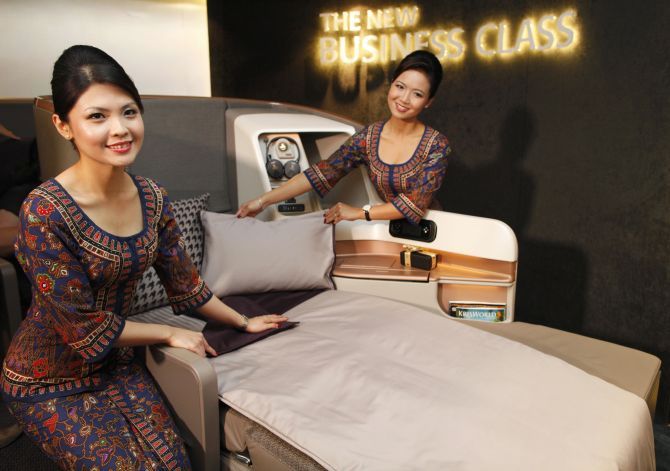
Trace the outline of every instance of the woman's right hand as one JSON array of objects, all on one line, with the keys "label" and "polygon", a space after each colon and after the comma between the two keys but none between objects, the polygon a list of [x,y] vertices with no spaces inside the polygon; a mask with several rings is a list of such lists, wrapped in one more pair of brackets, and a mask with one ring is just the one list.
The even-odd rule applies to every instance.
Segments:
[{"label": "woman's right hand", "polygon": [[258,214],[264,209],[263,203],[261,197],[248,201],[241,205],[236,214],[238,218],[250,217],[254,217]]},{"label": "woman's right hand", "polygon": [[208,353],[213,356],[216,356],[216,352],[207,342],[202,333],[174,327],[166,342],[169,346],[187,349],[203,357],[205,357]]}]

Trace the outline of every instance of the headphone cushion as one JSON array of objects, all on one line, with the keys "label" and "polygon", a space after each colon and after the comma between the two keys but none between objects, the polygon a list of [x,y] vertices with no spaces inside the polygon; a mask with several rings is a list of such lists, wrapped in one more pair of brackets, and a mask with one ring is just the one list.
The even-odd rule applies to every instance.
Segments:
[{"label": "headphone cushion", "polygon": [[284,173],[284,168],[283,163],[276,159],[270,159],[266,164],[266,170],[269,176],[275,179],[281,179]]},{"label": "headphone cushion", "polygon": [[300,173],[300,167],[298,162],[293,160],[288,162],[284,165],[284,172],[287,178],[291,178],[296,175]]}]

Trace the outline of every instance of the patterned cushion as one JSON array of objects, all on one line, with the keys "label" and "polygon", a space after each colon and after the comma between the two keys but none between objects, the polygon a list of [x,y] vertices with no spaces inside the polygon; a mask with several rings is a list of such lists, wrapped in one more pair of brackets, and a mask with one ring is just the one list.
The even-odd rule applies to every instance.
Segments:
[{"label": "patterned cushion", "polygon": [[[202,266],[203,258],[204,235],[200,215],[201,211],[206,210],[209,197],[209,192],[199,196],[172,202],[172,206],[175,218],[182,232],[182,240],[187,251],[199,272]],[[133,302],[128,315],[132,315],[140,313],[156,308],[168,305],[169,302],[163,286],[154,268],[150,267],[143,275],[136,287]]]}]

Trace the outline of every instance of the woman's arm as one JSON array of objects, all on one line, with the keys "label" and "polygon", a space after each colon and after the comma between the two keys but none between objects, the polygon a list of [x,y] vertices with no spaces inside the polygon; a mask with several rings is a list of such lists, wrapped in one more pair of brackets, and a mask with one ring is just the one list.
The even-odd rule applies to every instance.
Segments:
[{"label": "woman's arm", "polygon": [[[205,353],[217,354],[206,342],[201,333],[164,325],[149,324],[127,321],[110,311],[96,309],[93,293],[85,268],[68,248],[65,242],[68,236],[62,229],[53,205],[36,194],[31,194],[22,208],[20,219],[21,228],[17,232],[17,245],[20,255],[19,259],[27,275],[38,289],[34,294],[51,307],[48,311],[54,318],[53,325],[56,332],[89,363],[100,361],[112,347],[136,346],[163,343],[171,346],[185,348],[205,357]],[[50,267],[56,264],[63,270],[67,270],[68,276],[57,278],[51,276]],[[36,242],[29,242],[26,237],[33,237]]]},{"label": "woman's arm", "polygon": [[359,166],[367,162],[366,144],[367,126],[352,136],[342,145],[326,160],[320,161],[303,172],[293,177],[281,186],[241,205],[237,213],[237,217],[254,217],[269,205],[290,199],[302,194],[312,189],[321,197],[325,196],[340,179]]},{"label": "woman's arm", "polygon": [[[354,207],[340,202],[328,209],[324,216],[324,222],[336,224],[343,220],[351,221],[361,219],[365,219],[365,214],[363,209]],[[401,219],[405,216],[391,203],[384,203],[370,208],[369,215],[371,220],[386,220]]]},{"label": "woman's arm", "polygon": [[289,319],[287,317],[272,314],[254,317],[250,319],[231,308],[225,304],[214,295],[210,300],[195,310],[207,318],[220,323],[229,325],[241,330],[252,333],[261,332],[273,328],[278,328],[280,323]]},{"label": "woman's arm", "polygon": [[[304,174],[300,174],[295,176],[283,185],[277,188],[243,204],[239,209],[237,213],[237,217],[254,217],[269,205],[295,197],[308,191],[312,188],[308,180]],[[365,219],[364,210],[342,203],[338,203],[326,211],[324,218],[324,223],[337,223],[343,220],[347,220],[351,221],[359,219]],[[400,219],[405,216],[391,203],[387,203],[375,206],[368,211],[372,220],[385,220]]]},{"label": "woman's arm", "polygon": [[[204,357],[208,353],[215,356],[216,352],[207,342],[202,333],[162,324],[154,324],[126,321],[123,329],[114,343],[114,347],[136,346],[158,344],[164,344],[174,347],[184,348]],[[260,332],[269,329],[279,327],[280,323],[289,319],[285,316],[273,315],[260,316],[249,319],[227,306],[216,297],[212,297],[209,301],[196,309],[199,313],[210,319],[251,333]]]},{"label": "woman's arm", "polygon": [[296,175],[279,187],[265,193],[259,197],[246,202],[241,206],[236,213],[237,217],[254,217],[269,205],[273,204],[293,198],[306,192],[311,189],[311,185],[304,174],[302,173]]},{"label": "woman's arm", "polygon": [[126,321],[123,330],[117,338],[114,347],[137,346],[159,344],[165,344],[174,347],[184,348],[204,357],[208,353],[212,355],[216,355],[216,351],[208,344],[201,332],[197,332],[162,324],[153,324],[129,321]]}]

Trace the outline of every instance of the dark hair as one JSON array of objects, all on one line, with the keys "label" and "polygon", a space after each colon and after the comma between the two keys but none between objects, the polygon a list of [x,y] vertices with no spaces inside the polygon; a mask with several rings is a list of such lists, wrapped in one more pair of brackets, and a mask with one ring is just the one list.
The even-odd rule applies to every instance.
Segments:
[{"label": "dark hair", "polygon": [[432,98],[435,94],[441,82],[443,74],[442,64],[434,54],[428,51],[422,50],[416,50],[403,58],[394,71],[392,78],[392,82],[396,80],[399,75],[408,70],[418,70],[424,73],[428,78],[430,85],[429,97]]},{"label": "dark hair", "polygon": [[81,95],[93,84],[109,84],[117,86],[127,92],[135,101],[141,112],[144,111],[140,96],[134,83],[117,61],[103,51],[92,46],[76,45],[70,47],[64,51],[54,64],[53,74],[51,82],[52,94],[55,112],[63,122],[67,122],[67,116]]}]

